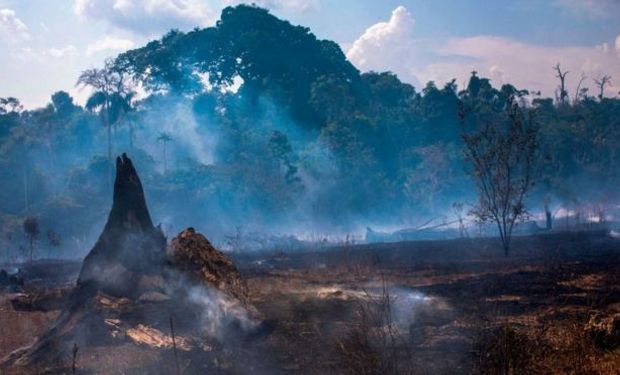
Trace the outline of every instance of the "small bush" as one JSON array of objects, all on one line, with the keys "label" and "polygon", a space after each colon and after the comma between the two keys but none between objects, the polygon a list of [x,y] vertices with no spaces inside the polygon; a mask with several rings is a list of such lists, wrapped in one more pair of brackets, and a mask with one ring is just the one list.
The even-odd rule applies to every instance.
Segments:
[{"label": "small bush", "polygon": [[367,375],[392,374],[413,374],[413,362],[408,343],[392,319],[392,300],[388,289],[384,281],[381,295],[373,295],[367,292],[365,298],[360,299],[356,312],[356,322],[351,325],[351,329],[347,336],[337,342],[337,349],[341,356],[346,373]]}]

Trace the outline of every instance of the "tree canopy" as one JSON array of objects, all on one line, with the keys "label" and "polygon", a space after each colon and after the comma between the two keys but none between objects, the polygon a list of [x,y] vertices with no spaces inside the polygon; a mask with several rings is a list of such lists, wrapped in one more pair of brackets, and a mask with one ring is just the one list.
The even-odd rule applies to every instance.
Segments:
[{"label": "tree canopy", "polygon": [[[591,96],[582,90],[572,98],[545,98],[509,84],[496,88],[491,80],[474,71],[466,87],[459,87],[454,80],[441,85],[431,81],[418,90],[389,72],[360,72],[348,61],[336,42],[317,39],[308,28],[292,25],[255,6],[241,5],[224,9],[216,26],[184,32],[174,30],[142,47],[122,53],[99,70],[85,72],[80,81],[95,90],[83,109],[65,92],[54,92],[47,107],[25,111],[17,98],[0,98],[0,226],[4,233],[15,232],[21,219],[36,213],[43,230],[51,229],[64,238],[63,245],[79,247],[90,227],[104,216],[110,187],[106,183],[110,151],[129,151],[141,173],[155,217],[163,217],[165,226],[201,225],[216,241],[240,225],[255,225],[249,229],[271,233],[348,232],[377,223],[393,226],[414,226],[431,218],[452,215],[454,206],[471,208],[478,202],[474,185],[469,177],[459,116],[460,102],[468,105],[467,127],[497,123],[513,100],[536,113],[540,161],[538,181],[525,204],[535,209],[543,206],[543,197],[552,196],[554,206],[568,209],[617,202],[620,131],[620,99]],[[146,89],[146,96],[137,101],[133,95],[138,85]]]}]

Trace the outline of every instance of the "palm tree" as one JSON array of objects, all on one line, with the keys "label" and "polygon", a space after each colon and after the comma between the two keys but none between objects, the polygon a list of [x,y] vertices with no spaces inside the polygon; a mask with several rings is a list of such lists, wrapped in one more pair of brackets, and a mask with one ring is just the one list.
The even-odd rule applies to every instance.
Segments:
[{"label": "palm tree", "polygon": [[125,72],[115,67],[112,61],[108,59],[102,69],[90,69],[83,71],[77,81],[76,86],[81,87],[89,87],[93,89],[93,92],[87,100],[85,107],[88,111],[98,113],[102,124],[107,129],[107,141],[108,175],[109,181],[111,184],[112,172],[112,126],[115,126],[122,119],[122,115],[130,111],[135,92],[130,84]]},{"label": "palm tree", "polygon": [[170,142],[174,141],[170,134],[166,132],[160,132],[157,141],[161,141],[163,144],[163,156],[164,170],[164,174],[168,173],[167,172],[167,159],[166,155],[167,143]]}]

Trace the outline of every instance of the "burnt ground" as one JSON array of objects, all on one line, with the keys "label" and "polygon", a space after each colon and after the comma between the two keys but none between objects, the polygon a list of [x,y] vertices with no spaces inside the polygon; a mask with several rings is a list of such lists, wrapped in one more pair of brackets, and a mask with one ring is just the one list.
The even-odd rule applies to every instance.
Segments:
[{"label": "burnt ground", "polygon": [[[505,258],[495,239],[480,239],[344,246],[310,252],[287,251],[270,254],[235,255],[235,260],[248,284],[251,301],[274,329],[261,345],[284,374],[376,373],[451,374],[466,373],[617,374],[620,367],[620,348],[597,345],[586,329],[593,315],[609,316],[620,312],[620,240],[609,238],[603,231],[553,234],[515,238],[511,255]],[[77,262],[39,262],[25,268],[25,294],[53,296],[57,303],[45,301],[43,311],[16,310],[10,302],[11,292],[5,290],[0,297],[0,357],[34,341],[55,319],[65,291],[70,289],[79,269]]]}]

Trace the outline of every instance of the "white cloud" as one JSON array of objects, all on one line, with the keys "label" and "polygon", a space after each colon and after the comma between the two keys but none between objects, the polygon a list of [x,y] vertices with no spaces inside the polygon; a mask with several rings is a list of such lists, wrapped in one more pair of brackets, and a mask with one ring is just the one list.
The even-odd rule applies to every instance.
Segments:
[{"label": "white cloud", "polygon": [[17,41],[27,39],[30,37],[28,28],[24,22],[19,18],[17,16],[14,10],[6,8],[2,8],[4,9],[0,9],[0,39],[9,42]]},{"label": "white cloud", "polygon": [[415,41],[412,35],[415,23],[413,16],[405,7],[400,6],[393,10],[390,19],[386,22],[380,22],[369,27],[358,39],[354,41],[347,53],[347,58],[358,68],[363,71],[373,70],[378,71],[390,70],[406,80],[415,82],[415,78],[411,74],[410,62],[414,59]]},{"label": "white cloud", "polygon": [[144,35],[160,34],[171,29],[190,29],[197,26],[205,26],[212,20],[212,16],[203,2],[199,0],[74,0],[74,12],[79,16],[92,20],[105,20],[117,27],[135,32]]},{"label": "white cloud", "polygon": [[61,58],[65,57],[74,56],[78,54],[78,51],[76,47],[72,45],[67,45],[67,46],[60,48],[51,48],[47,51],[50,56],[57,58]]},{"label": "white cloud", "polygon": [[134,42],[130,40],[126,39],[115,38],[110,36],[107,36],[88,45],[86,51],[86,56],[91,56],[97,53],[108,51],[113,51],[115,52],[128,50],[134,46]]},{"label": "white cloud", "polygon": [[225,0],[224,3],[228,5],[235,5],[243,3],[253,3],[261,7],[269,9],[280,9],[293,11],[300,12],[305,12],[317,10],[319,7],[319,0],[256,0],[252,1],[236,0]]},{"label": "white cloud", "polygon": [[[423,41],[417,40],[414,35],[414,19],[405,7],[400,6],[395,9],[387,22],[381,22],[371,26],[353,43],[347,53],[349,60],[362,71],[391,71],[397,74],[402,80],[418,86],[432,80],[440,85],[453,79],[462,87],[468,80],[474,69],[482,76],[490,78],[496,87],[509,82],[519,88],[535,91],[541,91],[544,95],[553,96],[558,82],[551,67],[559,62],[563,69],[569,70],[568,81],[569,91],[572,96],[582,72],[589,77],[585,84],[593,89],[592,78],[606,74],[620,78],[620,36],[612,43],[603,43],[597,46],[573,46],[553,47],[521,42],[513,39],[495,36],[478,36],[445,40]],[[608,86],[608,95],[617,95],[618,87]],[[421,43],[428,47],[422,51]]]}]

